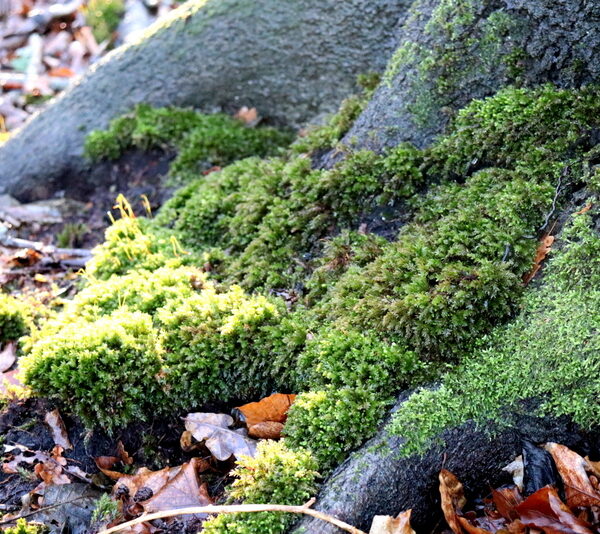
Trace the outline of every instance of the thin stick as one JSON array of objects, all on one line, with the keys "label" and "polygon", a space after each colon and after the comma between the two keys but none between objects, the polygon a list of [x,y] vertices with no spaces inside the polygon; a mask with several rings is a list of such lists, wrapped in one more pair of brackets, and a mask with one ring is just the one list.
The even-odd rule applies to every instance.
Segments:
[{"label": "thin stick", "polygon": [[0,525],[15,523],[18,519],[27,518],[42,512],[69,504],[88,498],[89,497],[81,496],[70,500],[46,506],[30,512],[22,514],[13,518],[0,521]]},{"label": "thin stick", "polygon": [[251,504],[243,505],[214,505],[184,508],[173,510],[167,510],[149,514],[145,514],[135,519],[102,531],[98,534],[112,534],[141,523],[163,518],[184,515],[207,514],[234,513],[273,512],[283,512],[308,515],[329,523],[351,534],[366,534],[366,533],[336,518],[324,513],[314,510],[309,507],[313,504],[314,498],[303,506],[275,505],[268,504],[262,505],[255,505]]}]

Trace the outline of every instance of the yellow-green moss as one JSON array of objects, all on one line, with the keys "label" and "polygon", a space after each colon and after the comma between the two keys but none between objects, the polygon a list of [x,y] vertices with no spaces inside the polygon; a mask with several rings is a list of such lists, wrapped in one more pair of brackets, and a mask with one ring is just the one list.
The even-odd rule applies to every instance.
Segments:
[{"label": "yellow-green moss", "polygon": [[22,301],[8,295],[0,293],[0,344],[9,341],[14,341],[27,334],[31,326],[31,316],[29,312],[29,307]]}]

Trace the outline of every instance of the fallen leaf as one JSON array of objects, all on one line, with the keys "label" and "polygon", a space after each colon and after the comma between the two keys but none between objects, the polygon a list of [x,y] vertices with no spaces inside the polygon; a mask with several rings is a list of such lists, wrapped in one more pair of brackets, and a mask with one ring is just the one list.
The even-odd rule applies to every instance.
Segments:
[{"label": "fallen leaf", "polygon": [[590,471],[591,472],[598,477],[600,477],[600,462],[598,461],[591,461],[588,455],[585,458],[587,465]]},{"label": "fallen leaf", "polygon": [[541,265],[550,251],[553,244],[555,240],[554,236],[549,235],[542,238],[538,247],[536,253],[534,260],[532,269],[528,273],[524,275],[523,280],[524,285],[528,285],[541,268]]},{"label": "fallen leaf", "polygon": [[[43,487],[52,485],[69,484],[71,483],[71,479],[64,473],[63,468],[57,461],[50,461],[36,464],[33,471],[44,483]],[[38,492],[41,488],[39,485],[34,492]]]},{"label": "fallen leaf", "polygon": [[555,488],[547,485],[530,496],[522,503],[517,508],[522,524],[526,526],[542,530],[547,534],[563,534],[567,533],[588,534],[592,533],[589,527],[588,523],[576,517],[560,499]]},{"label": "fallen leaf", "polygon": [[441,501],[441,505],[444,516],[449,526],[455,534],[462,534],[463,530],[458,519],[458,515],[466,503],[463,486],[455,475],[446,469],[442,469],[439,474]]},{"label": "fallen leaf", "polygon": [[180,445],[183,451],[188,453],[198,449],[201,447],[201,444],[194,440],[192,432],[186,430],[182,434],[180,438]]},{"label": "fallen leaf", "polygon": [[249,126],[255,126],[259,121],[258,113],[256,108],[248,108],[247,106],[243,106],[234,116],[236,119],[240,120]]},{"label": "fallen leaf", "polygon": [[469,534],[491,534],[491,531],[476,526],[470,523],[470,522],[467,518],[463,517],[457,515],[456,517],[461,527]]},{"label": "fallen leaf", "polygon": [[5,453],[8,453],[11,457],[11,459],[3,463],[2,467],[3,473],[17,473],[19,472],[17,468],[23,464],[31,465],[37,462],[44,462],[48,460],[50,456],[46,453],[43,453],[39,451],[33,451],[21,445],[4,445]]},{"label": "fallen leaf", "polygon": [[574,213],[574,215],[579,215],[583,214],[587,212],[593,207],[593,203],[590,202],[580,210]]},{"label": "fallen leaf", "polygon": [[113,469],[116,464],[120,462],[120,458],[111,456],[102,456],[94,459],[96,465],[104,475],[113,480],[117,480],[126,475]]},{"label": "fallen leaf", "polygon": [[260,439],[270,439],[275,440],[280,439],[284,426],[282,423],[274,421],[266,421],[254,425],[249,428],[248,433],[251,438]]},{"label": "fallen leaf", "polygon": [[45,417],[45,422],[50,428],[55,444],[61,446],[63,449],[68,450],[73,448],[68,436],[65,425],[59,412],[58,409],[52,411],[47,413]]},{"label": "fallen leaf", "polygon": [[205,468],[202,460],[198,458],[193,458],[190,462],[182,465],[174,476],[158,491],[149,499],[141,502],[145,512],[150,513],[170,509],[175,509],[194,506],[202,506],[209,505],[215,502],[210,498],[206,484],[200,484],[198,478],[198,473]]},{"label": "fallen leaf", "polygon": [[32,249],[22,249],[16,253],[9,259],[8,263],[11,267],[16,268],[28,267],[34,265],[39,262],[42,258],[42,254],[39,252]]},{"label": "fallen leaf", "polygon": [[117,453],[122,462],[126,465],[132,465],[134,461],[132,457],[128,454],[124,447],[123,443],[119,440],[117,443]]},{"label": "fallen leaf", "polygon": [[587,475],[586,471],[591,469],[586,460],[576,453],[563,445],[551,442],[545,444],[545,448],[552,456],[565,486],[566,501],[568,506],[573,509],[580,507],[595,506],[600,505],[600,496],[593,487]]},{"label": "fallen leaf", "polygon": [[498,513],[505,519],[511,521],[518,518],[518,514],[516,508],[523,500],[521,494],[516,486],[507,487],[496,489],[492,489],[492,499]]},{"label": "fallen leaf", "polygon": [[410,524],[410,519],[412,510],[408,510],[401,513],[396,517],[386,516],[374,516],[369,534],[415,534],[415,533]]},{"label": "fallen leaf", "polygon": [[238,430],[231,430],[229,427],[233,425],[234,421],[232,417],[225,414],[203,413],[190,413],[184,418],[186,430],[192,433],[193,437],[199,442],[203,442],[212,454],[220,461],[227,461],[232,455],[239,459],[242,455],[254,456],[256,451],[257,442],[247,437]]},{"label": "fallen leaf", "polygon": [[75,72],[70,69],[66,67],[58,67],[49,70],[48,75],[56,77],[63,77],[67,78],[75,76]]},{"label": "fallen leaf", "polygon": [[275,393],[257,402],[249,403],[236,408],[242,415],[244,420],[249,428],[259,423],[269,421],[273,421],[281,423],[285,423],[288,411],[297,396],[293,394],[287,394]]},{"label": "fallen leaf", "polygon": [[16,360],[16,342],[7,342],[0,354],[0,373],[7,371],[12,367]]}]

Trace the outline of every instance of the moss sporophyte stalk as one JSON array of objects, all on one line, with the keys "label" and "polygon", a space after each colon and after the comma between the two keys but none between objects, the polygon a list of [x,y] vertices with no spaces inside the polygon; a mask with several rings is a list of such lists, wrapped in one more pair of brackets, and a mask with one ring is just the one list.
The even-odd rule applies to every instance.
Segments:
[{"label": "moss sporophyte stalk", "polygon": [[[522,275],[530,271],[540,232],[551,212],[563,209],[568,192],[598,185],[593,134],[600,126],[600,90],[594,86],[567,91],[547,85],[533,89],[508,88],[487,99],[474,101],[458,113],[445,134],[423,151],[405,143],[379,154],[339,144],[369,95],[350,99],[330,122],[283,150],[284,135],[268,129],[250,129],[225,117],[201,115],[188,110],[154,110],[143,106],[89,139],[89,153],[113,158],[129,147],[164,146],[179,153],[173,177],[185,177],[186,183],[152,220],[134,216],[123,203],[123,215],[108,230],[87,269],[85,286],[60,314],[35,328],[22,340],[24,379],[34,392],[66,404],[88,424],[99,424],[113,431],[130,422],[178,410],[183,412],[214,402],[253,400],[275,391],[299,393],[286,424],[284,442],[262,445],[257,459],[240,462],[229,496],[237,500],[301,504],[314,490],[318,472],[326,474],[376,431],[397,393],[438,381],[438,389],[424,388],[411,395],[394,416],[391,429],[407,438],[403,452],[422,452],[447,427],[473,420],[497,419],[524,397],[540,397],[541,411],[568,415],[587,428],[597,424],[598,368],[599,244],[596,207],[573,217],[559,237],[541,288],[523,288]],[[275,513],[247,517],[220,517],[207,524],[207,532],[284,532],[288,519]],[[342,154],[331,169],[314,169],[311,155],[333,146]],[[383,210],[404,223],[379,236],[368,225]],[[26,321],[12,316],[12,306],[0,303],[10,337],[24,336]],[[227,151],[215,152],[203,136],[215,128],[222,138],[235,140]],[[196,162],[225,165],[222,170],[203,176]],[[196,152],[188,159],[181,156],[192,146]],[[114,399],[115,383],[124,394]]]}]

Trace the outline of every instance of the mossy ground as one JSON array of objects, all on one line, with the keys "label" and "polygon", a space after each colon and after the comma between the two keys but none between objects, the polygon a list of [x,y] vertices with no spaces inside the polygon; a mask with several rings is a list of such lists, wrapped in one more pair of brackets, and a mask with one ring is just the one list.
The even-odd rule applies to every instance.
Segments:
[{"label": "mossy ground", "polygon": [[[522,276],[530,270],[539,238],[571,190],[598,183],[593,133],[600,125],[600,89],[593,87],[569,91],[546,86],[531,90],[509,88],[486,100],[476,101],[459,113],[448,132],[425,151],[403,144],[380,154],[346,149],[343,159],[330,170],[313,169],[311,157],[319,147],[334,147],[352,121],[339,117],[275,157],[242,159],[217,172],[200,177],[195,162],[184,172],[197,175],[151,220],[136,218],[122,198],[122,218],[109,228],[88,269],[88,284],[57,320],[32,333],[24,363],[26,379],[38,394],[54,396],[88,419],[113,427],[154,411],[193,408],[218,399],[253,399],[273,391],[301,392],[286,425],[285,447],[278,461],[265,449],[256,462],[285,463],[272,469],[283,476],[294,465],[308,470],[304,450],[310,451],[323,475],[374,432],[398,390],[428,382],[456,364],[439,390],[416,393],[395,418],[394,427],[401,433],[413,432],[406,451],[420,450],[446,425],[458,424],[468,417],[496,417],[498,401],[516,402],[522,393],[545,396],[547,409],[570,414],[588,427],[596,421],[585,400],[598,393],[594,380],[581,382],[596,369],[589,336],[598,326],[595,295],[587,301],[579,288],[567,285],[567,278],[598,282],[597,239],[579,221],[592,219],[591,212],[576,221],[564,240],[575,240],[556,257],[556,273],[548,276],[548,290],[523,296]],[[541,371],[528,356],[533,345],[541,361],[555,362],[555,346],[569,350],[580,343],[583,348],[560,362],[553,373],[519,391],[508,383],[514,378],[524,381]],[[409,212],[409,220],[390,241],[373,233],[366,222],[383,209],[388,213]],[[97,389],[74,392],[72,385],[89,383],[91,372],[117,376],[128,384],[126,397],[107,403],[102,377],[96,376]],[[219,519],[213,524],[214,532],[266,532],[264,521]],[[270,489],[272,472],[266,469],[264,477],[251,483],[239,498],[268,499],[274,495],[252,493],[262,480]],[[160,142],[186,138],[186,127],[168,121]],[[123,351],[149,362],[145,369],[130,369],[117,357]],[[508,379],[500,397],[484,394],[499,374]],[[551,327],[582,297],[586,301],[559,327]],[[525,331],[554,335],[551,346],[542,335],[526,347]],[[520,314],[511,327],[502,325],[524,305],[535,318]],[[129,141],[140,124],[129,116],[124,123]],[[60,322],[76,324],[81,334],[74,341]],[[362,107],[353,100],[343,110],[351,117]],[[303,478],[302,496],[315,479],[312,474]],[[562,380],[574,385],[554,393],[553,386]],[[274,520],[271,532],[281,532],[286,526]],[[508,337],[510,350],[493,348]],[[537,310],[545,310],[540,325],[535,320]],[[197,119],[181,111],[195,129]],[[163,119],[163,111],[142,113]],[[513,370],[512,357],[525,363]],[[287,492],[280,500],[296,502]],[[559,291],[553,305],[546,300]],[[465,393],[462,379],[473,389]]]}]

